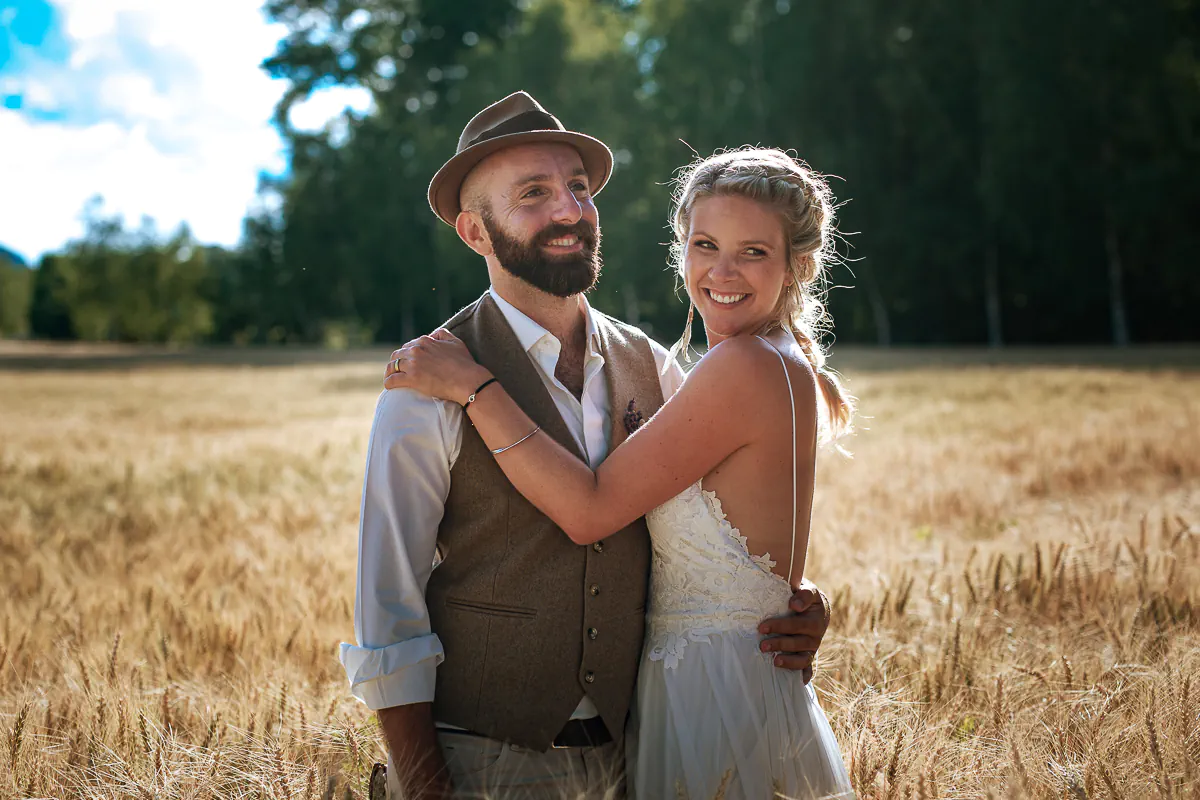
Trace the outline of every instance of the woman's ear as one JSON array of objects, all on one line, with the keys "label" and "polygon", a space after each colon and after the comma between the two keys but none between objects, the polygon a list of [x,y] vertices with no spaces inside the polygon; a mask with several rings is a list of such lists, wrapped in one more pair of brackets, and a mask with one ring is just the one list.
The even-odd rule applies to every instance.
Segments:
[{"label": "woman's ear", "polygon": [[455,227],[460,239],[479,255],[485,257],[492,255],[494,250],[481,217],[477,212],[462,210],[456,218]]}]

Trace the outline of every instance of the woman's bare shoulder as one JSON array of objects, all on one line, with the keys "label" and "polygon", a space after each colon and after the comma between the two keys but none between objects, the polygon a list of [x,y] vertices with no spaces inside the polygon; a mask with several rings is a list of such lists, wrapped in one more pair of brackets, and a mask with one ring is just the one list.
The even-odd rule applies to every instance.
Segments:
[{"label": "woman's bare shoulder", "polygon": [[[798,414],[802,417],[810,407],[814,413],[818,390],[814,371],[797,344],[779,348],[758,336],[731,337],[715,346],[701,359],[688,377],[688,383],[694,379],[710,394],[720,394],[722,402],[743,404],[748,407],[761,407],[766,403],[784,413],[790,408],[789,389]],[[789,371],[785,377],[781,353]]]},{"label": "woman's bare shoulder", "polygon": [[[690,385],[693,390],[703,389],[706,394],[719,396],[723,402],[745,402],[768,395],[779,395],[786,401],[787,389],[778,351],[769,343],[755,336],[743,335],[724,340],[706,353],[689,374],[685,386]],[[796,359],[788,357],[788,361],[794,363]],[[793,378],[792,384],[800,383]]]}]

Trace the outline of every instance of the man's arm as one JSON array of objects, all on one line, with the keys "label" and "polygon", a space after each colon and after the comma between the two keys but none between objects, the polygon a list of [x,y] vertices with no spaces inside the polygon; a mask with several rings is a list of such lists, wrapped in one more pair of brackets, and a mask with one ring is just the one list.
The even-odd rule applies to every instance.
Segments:
[{"label": "man's arm", "polygon": [[429,800],[439,800],[450,797],[452,789],[444,758],[437,741],[431,701],[379,709],[377,713],[394,768],[398,773],[393,779],[403,790],[402,797]]},{"label": "man's arm", "polygon": [[438,798],[449,788],[431,714],[437,665],[444,659],[441,642],[431,629],[425,594],[435,556],[437,534],[450,484],[449,469],[457,450],[461,412],[409,391],[390,391],[380,397],[370,439],[361,509],[355,620],[356,645],[341,644],[341,657],[354,695],[379,715],[395,774],[392,779],[415,790],[405,796]]}]

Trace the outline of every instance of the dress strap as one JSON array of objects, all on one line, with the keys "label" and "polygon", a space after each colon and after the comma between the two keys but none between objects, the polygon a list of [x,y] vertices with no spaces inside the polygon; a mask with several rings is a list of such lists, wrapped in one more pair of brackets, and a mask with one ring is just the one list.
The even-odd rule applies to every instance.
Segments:
[{"label": "dress strap", "polygon": [[788,386],[791,409],[792,441],[792,514],[791,554],[789,564],[788,581],[791,585],[794,564],[796,529],[797,501],[797,483],[798,471],[796,450],[797,438],[795,415],[795,404],[793,388],[786,362],[781,352],[764,337],[757,336],[775,351],[780,360]]}]

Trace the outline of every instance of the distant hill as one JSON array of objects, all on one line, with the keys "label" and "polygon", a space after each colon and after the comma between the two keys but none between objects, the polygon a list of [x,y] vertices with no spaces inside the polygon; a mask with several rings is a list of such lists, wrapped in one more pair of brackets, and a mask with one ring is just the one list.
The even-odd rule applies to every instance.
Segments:
[{"label": "distant hill", "polygon": [[23,257],[0,244],[0,260],[6,260],[17,266],[25,267],[29,266]]}]

